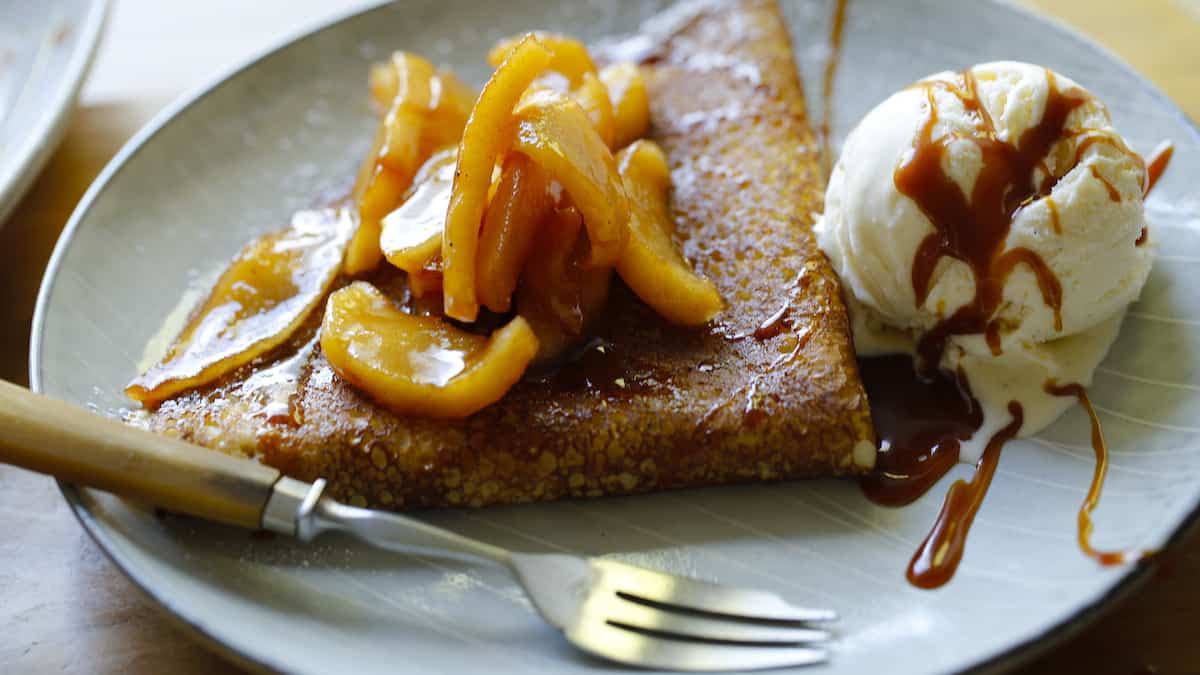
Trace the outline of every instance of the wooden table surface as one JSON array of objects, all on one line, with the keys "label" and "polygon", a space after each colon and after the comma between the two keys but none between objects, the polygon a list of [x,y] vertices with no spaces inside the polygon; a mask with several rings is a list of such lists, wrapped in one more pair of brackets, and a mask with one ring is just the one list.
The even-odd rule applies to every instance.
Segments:
[{"label": "wooden table surface", "polygon": [[[0,234],[0,378],[25,384],[29,323],[41,274],[58,234],[81,195],[105,163],[144,122],[170,100],[270,43],[328,16],[340,13],[363,0],[211,0],[185,3],[156,0],[115,0],[106,37],[64,141]],[[0,673],[35,672],[209,673],[236,670],[178,629],[172,619],[153,606],[120,574],[76,523],[51,480],[0,465]],[[1150,582],[1092,626],[1023,669],[1021,673],[1200,673],[1200,536],[1182,542]],[[1026,0],[1034,8],[1064,20],[1109,47],[1169,94],[1194,119],[1200,119],[1200,0]]]}]

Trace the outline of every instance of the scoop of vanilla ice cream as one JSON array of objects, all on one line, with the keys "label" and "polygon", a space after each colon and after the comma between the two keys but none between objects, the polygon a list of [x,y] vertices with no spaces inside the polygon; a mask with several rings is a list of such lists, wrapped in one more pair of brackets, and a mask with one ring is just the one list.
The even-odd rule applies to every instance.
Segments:
[{"label": "scoop of vanilla ice cream", "polygon": [[[1019,264],[1008,278],[996,316],[1000,319],[1002,355],[993,356],[982,335],[956,335],[948,341],[941,366],[952,371],[961,366],[985,411],[985,423],[977,437],[1008,422],[1007,401],[1019,400],[1027,412],[1021,435],[1033,434],[1055,419],[1073,401],[1040,392],[1046,377],[1089,384],[1092,372],[1113,342],[1125,307],[1138,297],[1152,264],[1153,246],[1135,246],[1145,224],[1143,201],[1145,170],[1141,159],[1122,142],[1103,103],[1091,96],[1067,117],[1066,132],[1044,159],[1045,170],[1061,177],[1046,197],[1025,204],[1014,216],[1004,248],[1026,247],[1039,255],[1062,283],[1061,329],[1056,328],[1053,310],[1045,303],[1032,269]],[[913,260],[919,245],[935,228],[917,203],[896,188],[894,172],[912,154],[915,139],[928,114],[927,89],[914,86],[894,94],[871,111],[848,136],[829,180],[824,212],[815,225],[817,241],[844,283],[854,327],[856,345],[861,356],[913,351],[918,338],[973,298],[975,281],[970,267],[946,256],[935,266],[926,300],[918,306],[912,283]],[[992,119],[998,138],[1013,143],[1042,120],[1052,88],[1045,68],[1018,62],[994,62],[973,67],[979,100]],[[938,115],[931,136],[946,143],[942,169],[970,197],[983,163],[981,150],[970,138],[977,133],[977,118],[956,95],[939,86],[931,89]],[[1054,74],[1058,91],[1083,90],[1069,78]],[[956,83],[958,74],[945,71],[925,79]],[[1087,142],[1085,138],[1107,136],[1112,142]]]}]

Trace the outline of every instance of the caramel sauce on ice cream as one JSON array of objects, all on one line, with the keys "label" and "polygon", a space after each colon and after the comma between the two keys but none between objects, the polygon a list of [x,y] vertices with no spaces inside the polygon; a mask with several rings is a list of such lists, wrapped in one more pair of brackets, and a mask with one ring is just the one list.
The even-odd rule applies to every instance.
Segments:
[{"label": "caramel sauce on ice cream", "polygon": [[[1082,121],[1095,111],[1074,115],[1081,107],[1098,105],[1086,90],[1044,68],[1044,93],[1031,98],[1040,115],[1026,125],[992,117],[1012,113],[981,93],[981,74],[1003,81],[1006,67],[1023,68],[1023,84],[1032,82],[1029,66],[996,64],[922,80],[911,87],[923,99],[911,146],[899,156],[892,177],[896,193],[914,204],[931,226],[914,249],[909,282],[916,307],[923,308],[946,273],[945,259],[957,260],[970,278],[969,294],[960,306],[936,310],[936,319],[918,329],[906,328],[915,362],[904,356],[865,358],[860,362],[880,446],[875,472],[861,481],[865,494],[874,502],[895,507],[915,501],[959,461],[963,445],[983,433],[987,441],[971,478],[952,483],[933,527],[910,561],[906,576],[916,587],[933,588],[949,582],[962,558],[970,527],[984,500],[1005,443],[1023,432],[1029,416],[1029,402],[1015,393],[988,427],[984,408],[972,393],[972,386],[986,384],[987,371],[964,372],[969,357],[978,366],[987,354],[946,355],[954,337],[981,336],[992,359],[1003,359],[1012,325],[1012,299],[1005,290],[1017,269],[1026,269],[1036,282],[1037,299],[1053,314],[1053,340],[1087,329],[1076,324],[1064,331],[1064,282],[1042,251],[1022,244],[1013,227],[1026,209],[1045,208],[1048,236],[1065,237],[1069,214],[1052,195],[1059,183],[1072,178],[1066,189],[1078,191],[1081,180],[1092,180],[1091,203],[1121,205],[1142,195],[1130,194],[1126,170],[1144,172],[1147,193],[1169,160],[1170,146],[1161,147],[1145,164],[1110,127],[1097,128]],[[1105,565],[1140,560],[1141,552],[1100,553],[1090,544],[1091,513],[1098,502],[1107,469],[1107,446],[1083,384],[1046,382],[1042,398],[1076,397],[1091,415],[1097,463],[1088,495],[1078,515],[1080,550]],[[855,199],[870,201],[870,196],[837,194],[838,218],[854,217]],[[978,172],[964,184],[961,166],[964,157],[977,158]],[[855,247],[859,241],[837,240],[836,223],[828,225],[835,248]],[[854,177],[837,177],[839,190],[863,189]],[[1149,237],[1144,226],[1135,240],[1122,245],[1142,246]],[[835,250],[830,257],[844,262],[853,251]],[[1097,156],[1099,146],[1109,146],[1117,151]],[[866,221],[842,226],[862,228],[875,226]],[[847,161],[838,170],[851,173],[856,167]],[[1075,370],[1083,382],[1091,370]],[[1112,165],[1109,156],[1119,157],[1124,164]],[[1021,350],[1041,348],[1020,343]],[[868,287],[875,294],[891,291]],[[1108,120],[1101,105],[1099,119]],[[1016,97],[1015,90],[998,95]],[[989,96],[997,96],[994,81]]]}]

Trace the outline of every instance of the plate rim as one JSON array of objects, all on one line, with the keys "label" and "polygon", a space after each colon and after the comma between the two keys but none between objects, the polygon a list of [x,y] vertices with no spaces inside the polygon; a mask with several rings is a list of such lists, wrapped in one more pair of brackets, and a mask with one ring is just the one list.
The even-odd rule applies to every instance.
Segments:
[{"label": "plate rim", "polygon": [[[391,0],[368,0],[362,5],[327,16],[286,34],[176,98],[145,123],[106,164],[79,201],[58,238],[40,283],[31,327],[28,370],[31,391],[42,393],[42,335],[50,297],[64,258],[78,228],[102,192],[127,163],[173,119],[203,99],[222,84],[296,42],[335,27],[355,17],[384,9]],[[1081,632],[1121,599],[1126,598],[1146,582],[1159,560],[1158,556],[1125,567],[1111,585],[1041,633],[1010,644],[990,654],[980,654],[978,660],[967,667],[965,673],[995,673],[1023,664]],[[76,520],[107,557],[138,590],[210,650],[239,665],[258,672],[289,672],[288,668],[258,654],[245,653],[225,643],[163,594],[156,593],[135,570],[136,565],[118,551],[89,508],[84,488],[62,481],[56,481]],[[1200,126],[1154,83],[1107,47],[1063,21],[1007,0],[985,0],[987,4],[1022,16],[1024,20],[1042,23],[1106,55],[1113,65],[1139,80],[1153,99],[1176,117],[1199,140]],[[1181,539],[1200,530],[1200,492],[1191,509],[1167,537],[1159,552],[1176,547]],[[92,0],[107,9],[108,0]]]},{"label": "plate rim", "polygon": [[51,114],[37,119],[26,141],[18,147],[17,160],[12,164],[13,170],[8,176],[0,176],[0,227],[7,220],[58,146],[67,129],[69,120],[89,71],[95,60],[110,14],[110,0],[86,0],[87,10],[80,31],[80,37],[71,55],[64,78],[59,78],[50,108]]}]

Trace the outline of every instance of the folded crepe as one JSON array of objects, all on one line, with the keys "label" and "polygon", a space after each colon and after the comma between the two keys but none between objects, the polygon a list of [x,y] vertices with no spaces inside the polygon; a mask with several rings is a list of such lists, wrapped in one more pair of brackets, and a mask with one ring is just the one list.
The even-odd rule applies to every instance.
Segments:
[{"label": "folded crepe", "polygon": [[[453,505],[474,506],[633,493],[690,486],[861,474],[873,466],[876,446],[867,399],[860,380],[837,278],[816,246],[810,229],[813,212],[820,211],[823,185],[817,144],[808,123],[789,38],[775,2],[749,1],[697,5],[654,23],[647,33],[617,49],[636,47],[650,95],[651,137],[668,155],[673,186],[672,207],[680,246],[697,270],[716,284],[727,307],[712,323],[700,328],[678,328],[667,323],[618,282],[592,338],[570,362],[552,371],[529,374],[499,401],[465,420],[437,420],[394,414],[335,375],[313,337],[322,312],[263,362],[244,367],[219,382],[165,401],[145,421],[151,429],[229,453],[254,457],[301,480],[328,479],[330,495],[353,504],[405,509]],[[402,295],[404,275],[383,273],[372,281]]]}]

